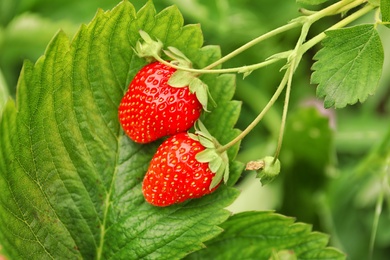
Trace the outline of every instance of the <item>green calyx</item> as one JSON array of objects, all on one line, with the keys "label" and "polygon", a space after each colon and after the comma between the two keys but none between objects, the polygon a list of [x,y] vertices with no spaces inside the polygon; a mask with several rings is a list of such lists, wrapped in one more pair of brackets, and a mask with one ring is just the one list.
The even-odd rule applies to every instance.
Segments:
[{"label": "green calyx", "polygon": [[192,68],[192,62],[178,49],[174,47],[170,46],[169,45],[168,50],[163,50],[166,55],[172,59],[171,63],[176,66],[177,66],[185,68]]},{"label": "green calyx", "polygon": [[144,31],[140,30],[139,32],[143,42],[141,40],[136,43],[136,48],[135,46],[134,52],[140,57],[147,59],[148,63],[160,56],[161,51],[163,47],[163,43],[159,40],[153,40],[149,35],[149,34]]},{"label": "green calyx", "polygon": [[[192,69],[192,62],[178,49],[171,46],[166,48],[168,49],[163,51],[163,43],[159,39],[153,40],[149,34],[141,30],[139,32],[142,40],[138,41],[133,51],[140,57],[145,58],[149,62],[156,60],[178,70],[169,78],[168,84],[173,87],[178,88],[189,87],[190,92],[196,95],[197,98],[205,111],[209,112],[207,108],[208,106],[208,100],[210,96],[213,106],[217,106],[211,96],[207,85],[202,80],[198,78],[199,73],[189,71],[186,69]],[[172,61],[168,62],[161,58],[161,54],[162,50]]]},{"label": "green calyx", "polygon": [[171,77],[168,82],[169,85],[173,87],[180,88],[188,86],[191,93],[195,94],[198,100],[202,106],[205,111],[209,112],[208,108],[207,110],[209,97],[212,102],[213,106],[217,106],[215,102],[212,98],[209,91],[208,86],[200,79],[194,73],[180,70],[177,70]]},{"label": "green calyx", "polygon": [[257,171],[257,175],[256,177],[260,179],[260,182],[264,185],[268,184],[274,180],[277,177],[280,172],[281,165],[280,162],[277,158],[271,156],[267,156],[262,159],[255,161],[248,162],[246,166],[246,170],[253,170]]},{"label": "green calyx", "polygon": [[173,87],[180,88],[188,86],[191,93],[195,94],[198,100],[202,106],[204,110],[208,112],[207,105],[208,107],[208,97],[212,102],[215,107],[216,105],[215,101],[212,98],[209,91],[208,86],[202,80],[197,77],[200,76],[196,73],[184,70],[180,70],[180,68],[192,68],[192,64],[190,60],[179,50],[173,47],[168,47],[168,50],[164,50],[165,54],[172,59],[171,64],[180,67],[169,79],[168,84]]},{"label": "green calyx", "polygon": [[196,154],[196,158],[200,163],[209,163],[209,169],[215,174],[209,187],[210,190],[217,186],[222,180],[226,183],[229,177],[229,159],[226,151],[220,152],[217,151],[217,148],[221,147],[217,140],[211,135],[203,124],[199,119],[195,125],[195,134],[188,133],[192,139],[199,141],[206,149]]}]

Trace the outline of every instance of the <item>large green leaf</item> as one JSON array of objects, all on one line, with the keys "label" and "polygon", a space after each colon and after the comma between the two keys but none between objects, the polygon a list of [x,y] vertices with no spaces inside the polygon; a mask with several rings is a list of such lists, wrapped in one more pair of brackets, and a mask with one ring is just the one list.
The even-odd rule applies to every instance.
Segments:
[{"label": "large green leaf", "polygon": [[343,107],[349,104],[353,104],[359,101],[363,102],[368,96],[373,94],[378,86],[381,75],[384,58],[384,53],[380,38],[375,26],[371,24],[360,25],[349,28],[327,31],[326,33],[327,37],[323,42],[324,47],[313,58],[317,60],[313,66],[312,83],[319,84],[317,90],[317,96],[321,98],[325,97],[324,105],[328,108],[333,106],[337,108]]},{"label": "large green leaf", "polygon": [[[30,62],[25,63],[19,79],[16,103],[10,100],[5,106],[0,123],[0,242],[9,256],[15,259],[72,259],[76,258],[95,259],[176,259],[202,247],[202,242],[219,234],[222,230],[217,226],[228,218],[229,214],[224,208],[232,202],[237,195],[237,191],[224,185],[214,193],[203,198],[165,208],[154,207],[145,202],[141,190],[141,183],[149,162],[158,144],[143,145],[135,144],[122,132],[117,117],[117,108],[122,97],[135,73],[145,64],[144,60],[134,55],[133,50],[141,29],[158,38],[167,46],[171,45],[180,49],[199,67],[209,64],[220,56],[219,48],[211,46],[202,47],[203,40],[199,25],[183,25],[183,19],[176,7],[170,7],[157,14],[150,0],[138,13],[128,1],[124,1],[112,10],[107,12],[99,11],[89,25],[82,26],[71,42],[62,31],[54,37],[43,56],[34,65]],[[212,112],[203,116],[207,127],[223,144],[239,132],[232,128],[238,116],[240,103],[230,101],[234,91],[234,76],[204,76],[218,105]],[[242,165],[232,161],[232,185],[242,169]],[[235,156],[238,148],[229,151],[230,157]]]},{"label": "large green leaf", "polygon": [[[294,223],[294,219],[270,212],[245,212],[234,215],[227,221],[221,225],[225,231],[217,237],[207,242],[207,248],[196,252],[188,256],[187,259],[270,259],[271,255],[280,252],[287,251],[291,255],[295,255],[296,258],[286,258],[290,259],[345,259],[345,255],[333,248],[327,247],[328,241],[328,236],[318,232],[312,232],[309,225],[301,223]],[[275,258],[279,260],[285,258]]]}]

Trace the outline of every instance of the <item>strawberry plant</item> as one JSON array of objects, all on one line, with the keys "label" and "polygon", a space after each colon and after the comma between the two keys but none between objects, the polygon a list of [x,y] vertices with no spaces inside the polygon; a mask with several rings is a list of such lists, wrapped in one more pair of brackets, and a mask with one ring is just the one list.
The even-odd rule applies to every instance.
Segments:
[{"label": "strawberry plant", "polygon": [[[62,29],[53,37],[42,56],[35,62],[25,61],[18,80],[16,94],[14,99],[0,70],[0,253],[9,259],[322,259],[345,259],[348,255],[361,256],[359,247],[351,251],[348,238],[367,245],[364,258],[379,255],[376,241],[389,246],[390,242],[382,212],[389,197],[389,134],[351,170],[335,170],[333,145],[335,128],[333,120],[335,111],[323,108],[341,109],[370,99],[378,90],[385,62],[382,34],[387,35],[390,21],[390,4],[388,0],[299,0],[300,15],[286,24],[277,26],[223,55],[224,50],[215,45],[204,45],[204,35],[214,19],[204,19],[206,29],[202,32],[198,24],[184,24],[184,17],[194,15],[179,3],[157,12],[153,2],[149,1],[138,9],[125,0],[109,11],[99,10],[89,23],[80,27],[72,40]],[[232,206],[246,193],[243,184],[251,172],[258,178],[250,180],[266,187],[283,187],[283,205],[269,210],[233,212]],[[291,33],[295,38],[294,45],[270,54],[265,47],[253,63],[235,64],[233,60],[269,41],[288,38]],[[316,86],[317,100],[308,99],[304,104],[294,107],[294,95],[303,87],[296,83],[299,72],[312,67],[310,82]],[[346,218],[338,209],[346,207],[356,198],[366,202],[361,209],[372,209],[362,225],[355,208]],[[254,88],[249,80],[262,70],[276,70],[277,84],[271,85],[272,80],[257,81]],[[247,121],[247,106],[258,107],[256,114]],[[353,235],[345,239],[341,231],[353,224]],[[259,136],[258,128],[263,124],[273,130]],[[272,193],[263,197],[250,199],[257,202],[273,200]],[[318,24],[330,18],[329,27],[317,29]],[[305,58],[311,54],[315,62],[305,67]],[[248,146],[254,147],[254,156],[244,156]],[[362,241],[359,234],[368,224],[367,236]],[[243,90],[250,93],[243,102],[238,101]],[[315,214],[316,203],[322,205],[320,214]],[[266,145],[262,139],[265,135],[271,140]],[[222,4],[217,8],[221,13],[225,10]]]}]

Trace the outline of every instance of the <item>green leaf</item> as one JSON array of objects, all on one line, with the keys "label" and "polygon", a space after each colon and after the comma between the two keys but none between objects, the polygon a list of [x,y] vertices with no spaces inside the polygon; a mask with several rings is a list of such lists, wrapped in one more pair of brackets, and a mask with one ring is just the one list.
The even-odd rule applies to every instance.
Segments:
[{"label": "green leaf", "polygon": [[386,27],[390,28],[390,1],[388,0],[381,0],[380,2],[380,6],[382,17],[382,22],[384,22]]},{"label": "green leaf", "polygon": [[297,1],[297,3],[303,4],[314,5],[318,5],[326,2],[329,0],[295,0]]},{"label": "green leaf", "polygon": [[215,148],[210,148],[212,149],[206,149],[201,152],[197,153],[196,155],[196,159],[200,162],[209,162],[220,156],[217,153]]},{"label": "green leaf", "polygon": [[234,215],[227,221],[220,226],[225,230],[219,236],[205,243],[207,247],[188,256],[186,259],[234,259],[238,256],[242,259],[268,259],[273,255],[275,251],[289,250],[296,255],[297,259],[346,259],[345,255],[333,248],[327,247],[328,241],[328,236],[318,232],[311,232],[311,226],[303,223],[294,223],[294,219],[270,212],[245,212]]},{"label": "green leaf", "polygon": [[[188,25],[183,27],[183,19],[176,7],[170,7],[157,14],[150,0],[138,13],[128,1],[124,1],[111,11],[99,11],[89,24],[83,25],[71,41],[63,32],[59,32],[52,40],[45,53],[36,63],[26,62],[19,78],[16,103],[12,99],[6,103],[0,122],[0,240],[5,252],[13,259],[26,259],[32,257],[38,259],[111,259],[177,259],[203,247],[203,242],[222,232],[218,225],[228,218],[229,212],[223,209],[237,197],[237,191],[223,185],[213,194],[178,205],[165,208],[154,207],[145,202],[141,188],[142,179],[158,144],[142,145],[133,143],[123,132],[118,121],[117,109],[121,99],[135,73],[145,64],[145,60],[136,56],[133,49],[140,37],[138,33],[140,29],[161,40],[165,46],[173,46],[179,49],[198,66],[203,67],[221,57],[218,47],[202,47],[203,40],[199,25]],[[218,109],[204,116],[211,133],[224,141],[238,133],[233,127],[237,119],[240,107],[238,102],[231,101],[234,90],[234,76],[210,76],[205,77],[213,93],[218,97]],[[238,176],[242,169],[238,162],[231,162],[233,176]],[[223,128],[214,126],[221,124]]]},{"label": "green leaf", "polygon": [[354,27],[329,31],[326,32],[327,36],[322,43],[324,47],[315,55],[314,59],[317,60],[313,66],[314,71],[311,78],[312,84],[319,84],[317,88],[317,96],[321,98],[325,97],[324,106],[328,108],[333,106],[337,108],[341,108],[347,105],[365,101],[368,96],[374,94],[379,82],[381,76],[384,57],[383,49],[379,35],[374,25],[359,25]]}]

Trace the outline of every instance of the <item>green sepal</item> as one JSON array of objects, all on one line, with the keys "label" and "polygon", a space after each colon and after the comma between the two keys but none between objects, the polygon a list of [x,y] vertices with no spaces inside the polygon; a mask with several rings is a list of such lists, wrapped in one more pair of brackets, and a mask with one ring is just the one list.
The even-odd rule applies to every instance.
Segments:
[{"label": "green sepal", "polygon": [[[212,98],[207,85],[202,80],[198,78],[198,74],[180,69],[174,73],[168,81],[168,84],[174,87],[180,88],[188,86],[191,93],[194,93],[205,111],[209,112],[207,108],[209,96],[212,102],[213,106],[216,106],[216,102]],[[171,63],[179,67],[186,68],[192,68],[192,62],[178,49],[174,47],[170,46],[168,50],[164,50],[165,54],[172,59]]]},{"label": "green sepal", "polygon": [[221,166],[215,174],[209,187],[210,191],[211,190],[217,186],[222,180],[224,171],[224,168],[222,167]]},{"label": "green sepal", "polygon": [[197,134],[201,136],[203,136],[211,140],[213,139],[213,137],[209,132],[205,126],[201,121],[202,120],[198,120],[194,125],[195,130],[195,134]]},{"label": "green sepal", "polygon": [[[212,148],[210,149],[206,149],[196,154],[195,159],[196,157],[197,161],[204,163],[206,162],[210,162],[214,160],[220,156],[216,153],[216,149],[212,149]],[[214,170],[213,172],[215,172]]]},{"label": "green sepal", "polygon": [[178,49],[174,47],[170,46],[169,45],[168,50],[164,50],[164,53],[173,60],[172,63],[178,66],[186,67],[187,68],[191,68],[192,66],[192,62]]},{"label": "green sepal", "polygon": [[218,149],[221,146],[215,138],[211,136],[211,135],[203,124],[199,119],[194,126],[195,130],[195,134],[191,134],[191,138],[200,142],[206,149],[198,153],[195,157],[199,162],[204,163],[209,163],[209,169],[215,174],[209,187],[210,190],[217,186],[223,179],[224,183],[227,183],[229,176],[229,159],[226,151],[219,152]]},{"label": "green sepal", "polygon": [[196,141],[199,141],[199,139],[198,135],[191,133],[187,132],[189,133],[187,133],[190,138]]},{"label": "green sepal", "polygon": [[274,180],[278,175],[280,172],[281,165],[279,160],[271,156],[267,156],[262,159],[257,161],[252,161],[248,163],[246,169],[249,170],[255,170],[257,171],[257,175],[256,177],[260,179],[260,182],[264,185],[268,184]]},{"label": "green sepal", "polygon": [[199,136],[198,141],[199,139],[199,141],[204,147],[209,148],[215,149],[215,144],[213,140],[203,136]]},{"label": "green sepal", "polygon": [[189,86],[194,77],[193,74],[193,73],[181,70],[179,70],[172,74],[173,75],[169,78],[168,83],[169,85],[176,88],[181,88]]},{"label": "green sepal", "polygon": [[204,110],[207,111],[208,98],[210,95],[208,89],[208,87],[203,81],[196,77],[194,77],[191,81],[189,85],[190,92],[195,94],[198,100],[201,104]]},{"label": "green sepal", "polygon": [[[209,188],[210,190],[217,186],[222,180],[223,178],[224,183],[227,183],[229,176],[229,163],[227,153],[226,151],[219,155],[219,157],[221,160],[221,162],[217,171],[216,172],[214,177],[213,178]],[[210,163],[209,166],[210,168]]]},{"label": "green sepal", "polygon": [[222,158],[225,164],[225,166],[223,178],[224,178],[224,183],[228,183],[227,182],[229,178],[230,171],[229,164],[229,159],[226,151],[222,154]]},{"label": "green sepal", "polygon": [[219,156],[218,156],[209,162],[209,166],[210,170],[214,173],[218,171],[218,170],[221,166],[223,162],[223,159]]},{"label": "green sepal", "polygon": [[178,88],[189,87],[190,92],[196,95],[197,100],[199,101],[202,106],[204,110],[208,112],[207,107],[208,102],[208,98],[209,96],[212,101],[214,105],[215,103],[216,102],[212,99],[208,89],[208,87],[203,81],[196,77],[194,73],[182,70],[177,70],[170,78],[168,81],[168,84],[173,87]]},{"label": "green sepal", "polygon": [[163,43],[158,39],[156,41],[152,39],[149,35],[149,34],[142,30],[140,30],[139,33],[144,42],[139,41],[136,43],[136,47],[134,49],[135,54],[140,57],[146,59],[150,62],[160,56],[161,51],[163,47]]},{"label": "green sepal", "polygon": [[[196,97],[202,106],[205,111],[209,112],[207,108],[208,104],[209,97],[212,102],[213,106],[217,106],[215,102],[211,96],[207,85],[192,72],[181,70],[177,70],[170,78],[168,81],[168,84],[173,87],[178,88],[189,87],[190,92],[196,95]],[[184,67],[180,61],[176,64],[176,60],[171,62],[173,64]]]}]

